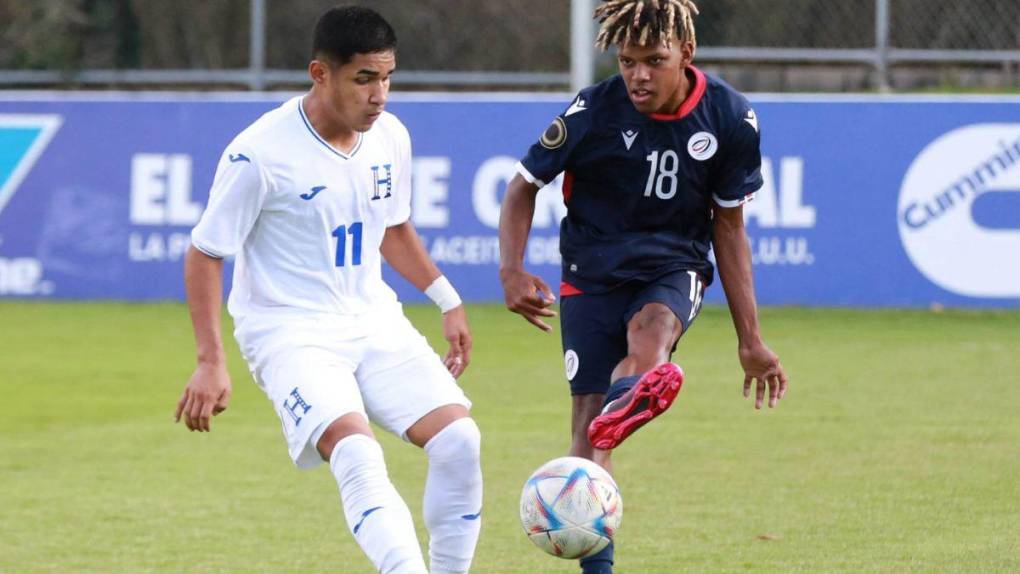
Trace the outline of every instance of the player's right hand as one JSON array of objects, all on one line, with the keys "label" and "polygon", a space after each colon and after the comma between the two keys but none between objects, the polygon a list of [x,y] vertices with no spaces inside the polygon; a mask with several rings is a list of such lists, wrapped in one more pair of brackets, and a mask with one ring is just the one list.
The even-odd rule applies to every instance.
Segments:
[{"label": "player's right hand", "polygon": [[555,317],[557,313],[547,308],[555,302],[555,298],[551,289],[540,277],[530,274],[522,269],[501,269],[500,275],[505,297],[505,302],[508,309],[523,316],[527,321],[546,332],[551,332],[553,328],[538,317]]},{"label": "player's right hand", "polygon": [[181,398],[178,402],[174,416],[175,422],[179,422],[183,416],[185,424],[190,431],[209,432],[211,417],[222,412],[227,408],[232,391],[232,386],[225,364],[199,363],[185,388]]},{"label": "player's right hand", "polygon": [[781,364],[778,356],[763,342],[758,341],[749,345],[740,345],[738,349],[739,359],[745,374],[743,388],[743,394],[745,398],[749,398],[752,384],[756,383],[755,402],[755,409],[761,409],[765,398],[766,385],[768,389],[768,408],[774,408],[779,400],[785,396],[788,388],[788,378]]}]

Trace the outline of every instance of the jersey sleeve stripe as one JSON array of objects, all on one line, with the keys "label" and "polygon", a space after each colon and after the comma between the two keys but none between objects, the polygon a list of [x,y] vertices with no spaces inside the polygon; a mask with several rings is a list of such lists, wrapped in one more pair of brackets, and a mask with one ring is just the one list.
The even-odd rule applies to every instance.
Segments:
[{"label": "jersey sleeve stripe", "polygon": [[740,206],[754,199],[756,192],[753,192],[739,199],[731,200],[724,199],[713,193],[713,199],[720,207],[727,208],[731,208]]},{"label": "jersey sleeve stripe", "polygon": [[199,251],[208,256],[217,259],[223,259],[224,255],[218,254],[211,250],[206,247],[204,247],[193,241],[192,240],[192,245]]},{"label": "jersey sleeve stripe", "polygon": [[518,172],[525,180],[534,185],[540,188],[544,187],[546,183],[539,179],[533,176],[521,162],[516,163],[516,168]]}]

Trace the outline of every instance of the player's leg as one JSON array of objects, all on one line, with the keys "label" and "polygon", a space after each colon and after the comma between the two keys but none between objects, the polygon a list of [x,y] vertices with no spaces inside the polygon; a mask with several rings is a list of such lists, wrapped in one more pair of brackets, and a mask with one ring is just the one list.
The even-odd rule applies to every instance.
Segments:
[{"label": "player's leg", "polygon": [[406,504],[390,480],[381,447],[372,435],[367,419],[361,413],[351,413],[338,418],[329,425],[317,444],[318,450],[329,463],[339,489],[347,523],[359,545],[380,572],[417,574],[427,572],[417,539],[412,516]]},{"label": "player's leg", "polygon": [[401,317],[372,348],[358,374],[367,410],[372,420],[387,430],[424,449],[429,465],[423,500],[423,517],[429,532],[430,573],[435,574],[467,573],[470,567],[480,530],[482,497],[482,478],[480,462],[480,431],[469,413],[470,403],[436,354],[406,320]]},{"label": "player's leg", "polygon": [[632,433],[670,407],[683,383],[683,373],[680,367],[668,361],[679,339],[693,321],[699,311],[703,286],[699,276],[692,272],[682,271],[665,276],[650,284],[637,293],[628,314],[627,327],[628,354],[614,369],[603,413],[594,420],[588,430],[589,438],[596,449],[609,450],[615,448]]},{"label": "player's leg", "polygon": [[587,430],[591,422],[602,410],[612,371],[627,352],[627,344],[624,315],[630,300],[630,290],[623,289],[613,292],[601,294],[580,294],[563,297],[560,310],[561,335],[564,354],[565,375],[569,383],[572,397],[571,434],[570,455],[593,460],[611,472],[609,453],[595,450],[588,439]]},{"label": "player's leg", "polygon": [[469,570],[480,531],[482,506],[482,475],[480,463],[480,431],[464,405],[450,404],[435,409],[410,427],[406,434],[410,441],[425,450],[429,463],[423,499],[423,516],[430,535],[429,550],[432,574],[465,573]]},{"label": "player's leg", "polygon": [[309,468],[327,460],[337,483],[347,524],[360,547],[380,572],[399,574],[421,574],[427,572],[409,510],[389,479],[381,448],[372,435],[351,366],[330,351],[320,348],[300,347],[277,352],[256,371],[257,379],[270,397],[282,422],[292,457],[299,467]]},{"label": "player's leg", "polygon": [[[621,289],[607,294],[581,294],[564,297],[561,302],[560,314],[566,376],[570,384],[572,399],[571,442],[570,455],[590,459],[612,473],[610,451],[597,450],[592,447],[587,432],[590,423],[601,411],[612,371],[617,363],[626,355],[627,347],[624,314],[631,297],[630,289]],[[580,560],[582,574],[611,574],[614,562],[614,543],[593,556]]]},{"label": "player's leg", "polygon": [[[572,396],[571,422],[571,445],[568,454],[594,461],[612,474],[611,451],[598,450],[593,447],[588,437],[588,428],[592,420],[600,414],[605,404],[605,392],[580,394]],[[603,377],[607,382],[609,378]]]}]

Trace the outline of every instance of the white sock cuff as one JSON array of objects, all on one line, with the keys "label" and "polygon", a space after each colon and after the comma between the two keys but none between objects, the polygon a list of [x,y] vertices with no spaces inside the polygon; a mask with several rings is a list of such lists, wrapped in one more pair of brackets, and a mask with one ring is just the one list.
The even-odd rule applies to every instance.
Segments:
[{"label": "white sock cuff", "polygon": [[466,455],[476,457],[479,449],[481,436],[480,430],[473,418],[469,417],[464,417],[449,424],[435,435],[425,444],[424,449],[430,458],[460,458]]},{"label": "white sock cuff", "polygon": [[348,451],[354,448],[361,455],[367,454],[373,458],[383,459],[383,452],[380,444],[369,436],[359,433],[354,433],[338,441],[331,454],[329,462],[331,468],[335,468],[339,454],[343,449]]}]

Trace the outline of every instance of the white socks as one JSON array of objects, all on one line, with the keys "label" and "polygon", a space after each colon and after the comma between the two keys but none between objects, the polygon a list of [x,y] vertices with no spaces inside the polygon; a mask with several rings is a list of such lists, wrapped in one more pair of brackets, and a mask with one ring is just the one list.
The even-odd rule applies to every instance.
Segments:
[{"label": "white socks", "polygon": [[347,523],[359,545],[381,574],[427,574],[409,510],[389,479],[380,445],[370,437],[360,434],[353,434],[342,439],[335,447],[330,458],[330,466],[338,485]]},{"label": "white socks", "polygon": [[[360,547],[382,574],[427,574],[409,510],[389,479],[380,445],[367,435],[353,434],[341,440],[334,449],[330,459],[330,466],[338,484],[347,523]],[[462,418],[450,424],[432,438],[425,446],[429,462],[423,505],[424,520],[430,534],[429,554],[432,574],[466,574],[469,570],[480,530],[482,497],[482,477],[480,465],[480,432],[472,418]]]},{"label": "white socks", "polygon": [[429,554],[432,574],[463,574],[469,570],[480,530],[482,497],[482,478],[479,453],[480,431],[472,418],[461,418],[450,424],[432,438],[424,447],[429,460],[429,469],[425,488],[423,509],[424,519],[430,534]]}]

